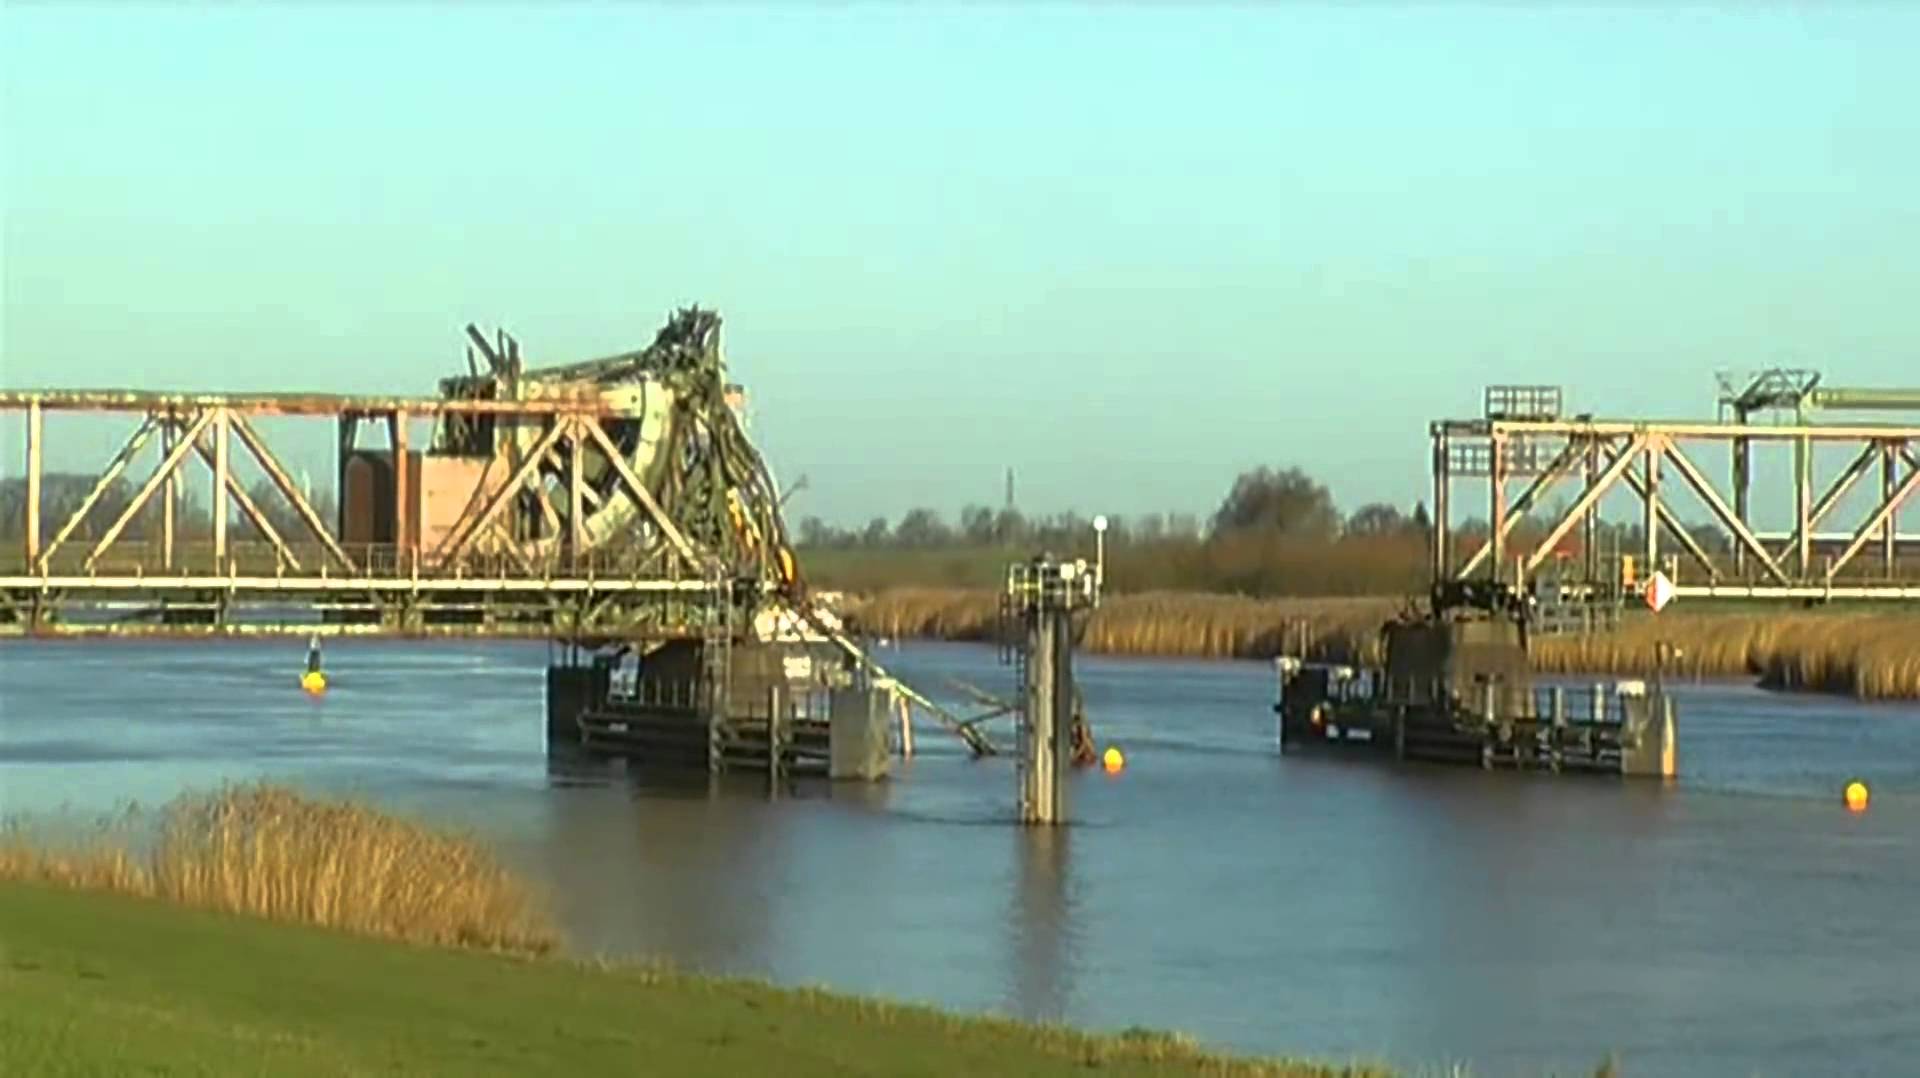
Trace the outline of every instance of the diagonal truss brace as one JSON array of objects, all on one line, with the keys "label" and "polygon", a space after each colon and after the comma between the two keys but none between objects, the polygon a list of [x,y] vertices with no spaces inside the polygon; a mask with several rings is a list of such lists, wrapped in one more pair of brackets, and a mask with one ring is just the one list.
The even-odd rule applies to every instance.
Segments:
[{"label": "diagonal truss brace", "polygon": [[584,429],[612,465],[621,480],[623,488],[642,508],[659,528],[689,567],[698,571],[706,563],[714,560],[710,554],[704,559],[660,505],[596,420],[585,418],[575,418],[572,423]]},{"label": "diagonal truss brace", "polygon": [[[186,435],[167,452],[140,489],[118,517],[101,537],[83,562],[86,569],[91,570],[99,559],[112,545],[140,510],[193,449],[193,444],[223,409],[205,409],[188,427]],[[151,415],[143,426],[148,436],[159,426]]]},{"label": "diagonal truss brace", "polygon": [[271,482],[281,493],[334,560],[350,573],[358,570],[355,564],[329,531],[317,512],[289,476],[243,413],[230,410],[229,415],[232,428]]},{"label": "diagonal truss brace", "polygon": [[1524,562],[1524,571],[1530,576],[1550,554],[1553,549],[1629,468],[1634,459],[1646,450],[1649,436],[1637,433],[1603,471],[1594,478]]},{"label": "diagonal truss brace", "polygon": [[569,422],[563,418],[549,428],[504,483],[489,497],[480,513],[449,534],[435,553],[434,560],[444,562],[451,561],[465,551],[476,537],[487,532],[488,526],[501,511],[524,491],[530,475],[537,469],[549,450],[555,446],[568,428]]},{"label": "diagonal truss brace", "polygon": [[[1580,442],[1569,440],[1551,462],[1521,493],[1503,515],[1498,538],[1503,543],[1540,497],[1556,482],[1572,471],[1584,447]],[[1455,575],[1462,579],[1468,577],[1486,561],[1494,547],[1494,537],[1490,536]]]},{"label": "diagonal truss brace", "polygon": [[35,567],[43,571],[47,568],[54,553],[78,528],[117,478],[123,473],[159,426],[156,416],[150,412],[122,446],[78,506],[38,556]]},{"label": "diagonal truss brace", "polygon": [[1781,568],[1776,558],[1770,554],[1751,531],[1726,504],[1704,475],[1668,435],[1655,435],[1659,448],[1674,465],[1683,478],[1720,522],[1748,552],[1756,557],[1769,576],[1782,586],[1789,583],[1787,575]]},{"label": "diagonal truss brace", "polygon": [[1782,558],[1799,549],[1804,535],[1810,534],[1862,477],[1868,473],[1879,454],[1879,445],[1869,443],[1809,510],[1804,526],[1797,525],[1788,540],[1779,549],[1777,557]]},{"label": "diagonal truss brace", "polygon": [[[300,570],[300,563],[286,542],[277,532],[240,483],[230,467],[223,471],[226,486],[245,516],[275,548],[279,556],[295,571]],[[204,435],[195,441],[193,448],[218,481],[222,473],[214,450],[205,445]],[[172,428],[183,431],[186,424],[171,419],[166,422]]]},{"label": "diagonal truss brace", "polygon": [[1891,528],[1894,516],[1905,502],[1920,486],[1920,466],[1909,452],[1904,454],[1912,465],[1904,481],[1879,506],[1854,534],[1848,545],[1829,566],[1825,575],[1829,584],[1836,575],[1865,545],[1884,526]]},{"label": "diagonal truss brace", "polygon": [[[1720,575],[1709,554],[1666,503],[1655,500],[1654,508],[1658,524],[1664,525],[1669,533],[1707,574],[1710,580],[1717,580]],[[1629,468],[1623,475],[1624,482],[1644,503],[1648,501],[1649,494],[1646,480]],[[1663,435],[1649,434],[1646,452],[1659,453],[1659,443],[1666,439]],[[1603,446],[1603,453],[1615,452]]]}]

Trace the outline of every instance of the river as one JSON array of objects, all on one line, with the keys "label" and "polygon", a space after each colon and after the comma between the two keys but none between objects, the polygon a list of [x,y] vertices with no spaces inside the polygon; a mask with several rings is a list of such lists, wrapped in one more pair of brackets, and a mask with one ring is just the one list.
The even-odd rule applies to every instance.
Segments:
[{"label": "river", "polygon": [[[1381,1059],[1417,1067],[1465,1061],[1477,1075],[1586,1072],[1614,1051],[1632,1074],[1910,1074],[1920,1038],[1920,707],[1777,695],[1723,682],[1679,686],[1681,778],[1676,784],[1406,767],[1274,752],[1268,665],[1081,657],[1078,666],[1097,739],[1124,749],[1126,770],[1072,779],[1074,827],[1046,834],[1012,826],[1014,779],[1009,760],[975,761],[935,726],[920,729],[916,756],[885,785],[804,784],[770,802],[761,777],[726,784],[637,782],[616,765],[549,762],[542,718],[543,644],[346,642],[328,645],[333,690],[312,700],[295,688],[304,643],[13,642],[0,647],[0,808],[11,814],[90,813],[256,776],[355,795],[482,833],[516,866],[545,885],[577,949],[614,956],[659,955],[690,967],[1107,1028],[1175,1028],[1229,1050]],[[1010,674],[984,646],[914,643],[883,657],[902,676],[933,691],[950,675],[1002,690]],[[1854,776],[1873,789],[1867,813],[1846,812],[1840,790]]]}]

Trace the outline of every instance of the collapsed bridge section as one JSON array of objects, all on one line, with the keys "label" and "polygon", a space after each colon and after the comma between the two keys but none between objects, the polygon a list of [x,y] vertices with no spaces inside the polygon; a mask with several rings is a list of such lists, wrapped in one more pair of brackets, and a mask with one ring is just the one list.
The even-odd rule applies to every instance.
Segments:
[{"label": "collapsed bridge section", "polygon": [[[468,327],[468,370],[441,380],[437,397],[397,397],[308,393],[220,394],[58,389],[0,391],[0,413],[24,421],[26,474],[0,483],[0,636],[242,636],[251,635],[520,636],[556,640],[585,655],[615,647],[692,681],[674,707],[691,702],[710,739],[722,738],[741,648],[767,653],[741,661],[759,671],[792,671],[814,689],[870,688],[905,697],[950,725],[953,717],[882,672],[808,595],[787,536],[774,475],[745,432],[742,387],[729,379],[717,313],[695,307],[675,312],[646,348],[584,363],[528,367],[516,339]],[[72,442],[50,443],[50,427],[97,427],[116,422],[117,452],[94,474],[49,471],[49,452],[73,460]],[[293,462],[300,427],[328,423],[337,449],[333,491],[319,491]],[[781,653],[811,647],[831,661],[785,663]],[[963,733],[977,754],[992,749],[970,726]],[[808,697],[807,686],[793,685],[787,700]]]}]

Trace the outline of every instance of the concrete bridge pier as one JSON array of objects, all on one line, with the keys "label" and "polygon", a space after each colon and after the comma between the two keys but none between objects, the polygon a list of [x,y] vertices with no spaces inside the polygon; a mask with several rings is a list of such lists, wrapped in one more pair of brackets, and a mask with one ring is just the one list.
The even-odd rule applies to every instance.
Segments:
[{"label": "concrete bridge pier", "polygon": [[1068,814],[1066,772],[1073,755],[1071,720],[1075,693],[1069,613],[1065,608],[1043,604],[1032,612],[1027,630],[1027,675],[1023,701],[1025,718],[1020,744],[1022,777],[1020,795],[1022,823],[1052,824],[1066,821]]},{"label": "concrete bridge pier", "polygon": [[578,746],[583,742],[579,716],[606,699],[610,688],[612,672],[617,656],[593,655],[587,663],[565,662],[549,665],[546,677],[546,713],[547,741],[549,746]]},{"label": "concrete bridge pier", "polygon": [[1099,596],[1099,569],[1090,569],[1083,561],[1059,562],[1046,554],[1010,566],[1002,610],[1003,625],[1014,631],[1009,641],[1019,670],[1018,727],[1019,816],[1023,824],[1052,825],[1066,822],[1068,812],[1066,778],[1075,756],[1074,731],[1077,695],[1072,664],[1074,612],[1094,607]]}]

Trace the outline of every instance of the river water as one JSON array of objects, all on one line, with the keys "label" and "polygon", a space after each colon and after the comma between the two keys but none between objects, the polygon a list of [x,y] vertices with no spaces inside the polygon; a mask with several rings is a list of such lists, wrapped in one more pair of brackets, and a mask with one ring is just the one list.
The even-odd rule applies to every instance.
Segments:
[{"label": "river water", "polygon": [[[1680,686],[1681,778],[1676,784],[1384,765],[1275,752],[1267,664],[1081,658],[1078,666],[1097,739],[1125,750],[1123,774],[1081,773],[1071,781],[1075,827],[1043,834],[1012,826],[1014,777],[1008,760],[975,761],[934,726],[920,729],[916,756],[884,785],[801,784],[772,802],[760,777],[730,783],[637,781],[617,765],[548,761],[542,715],[544,644],[336,642],[327,649],[333,689],[317,701],[296,690],[304,643],[35,642],[0,645],[0,808],[11,814],[89,813],[258,776],[356,795],[483,833],[518,867],[547,886],[577,949],[616,956],[663,955],[685,966],[1106,1028],[1175,1028],[1231,1050],[1382,1059],[1416,1067],[1468,1062],[1479,1076],[1588,1070],[1613,1051],[1631,1074],[1906,1074],[1920,1054],[1920,707],[1774,695],[1725,683]],[[1011,676],[983,646],[914,644],[885,656],[897,673],[932,692],[952,676],[1001,691]],[[1851,776],[1871,784],[1871,809],[1848,814],[1839,793]]]}]

